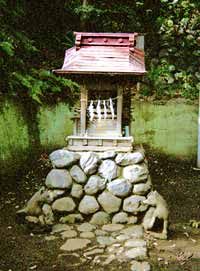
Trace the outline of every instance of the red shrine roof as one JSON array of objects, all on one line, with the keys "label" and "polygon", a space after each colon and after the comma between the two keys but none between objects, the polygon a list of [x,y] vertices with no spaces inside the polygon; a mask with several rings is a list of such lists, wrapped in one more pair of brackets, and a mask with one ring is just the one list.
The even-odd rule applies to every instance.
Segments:
[{"label": "red shrine roof", "polygon": [[144,59],[144,52],[143,48],[141,48],[139,40],[140,35],[136,33],[95,33],[75,32],[75,46],[65,51],[65,56],[63,65],[61,69],[54,70],[54,73],[59,74],[108,74],[106,73],[115,74],[127,74],[142,75],[146,73]]}]

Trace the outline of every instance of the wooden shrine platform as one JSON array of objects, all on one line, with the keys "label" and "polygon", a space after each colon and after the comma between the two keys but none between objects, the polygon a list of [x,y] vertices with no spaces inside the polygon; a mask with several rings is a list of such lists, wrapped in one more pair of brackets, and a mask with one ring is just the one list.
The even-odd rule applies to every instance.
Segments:
[{"label": "wooden shrine platform", "polygon": [[122,152],[127,152],[132,151],[133,147],[133,141],[134,141],[132,136],[126,137],[118,137],[108,136],[104,137],[86,136],[69,136],[65,139],[68,141],[68,145],[67,149],[71,151],[92,151],[96,152],[101,151],[99,152],[106,151],[113,151],[111,150]]}]

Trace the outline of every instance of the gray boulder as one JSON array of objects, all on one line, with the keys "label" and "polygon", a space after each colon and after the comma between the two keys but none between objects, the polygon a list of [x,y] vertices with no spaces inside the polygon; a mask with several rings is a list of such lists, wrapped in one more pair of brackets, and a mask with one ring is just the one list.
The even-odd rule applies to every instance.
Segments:
[{"label": "gray boulder", "polygon": [[67,151],[69,150],[60,149],[51,153],[49,157],[51,161],[53,167],[60,168],[62,168],[67,167],[75,163],[80,159],[80,155],[78,153]]},{"label": "gray boulder", "polygon": [[106,180],[97,175],[92,175],[89,179],[87,183],[84,187],[85,193],[90,195],[94,195],[95,194],[99,191],[103,191],[101,190],[105,189],[106,184]]},{"label": "gray boulder", "polygon": [[95,213],[92,217],[90,221],[91,224],[99,225],[103,225],[109,223],[110,221],[110,217],[108,213],[102,211],[98,211],[100,212]]},{"label": "gray boulder", "polygon": [[146,198],[144,196],[140,196],[135,195],[131,196],[125,199],[123,205],[123,210],[127,212],[135,213],[136,212],[140,212],[141,210],[142,203]]},{"label": "gray boulder", "polygon": [[128,214],[124,212],[120,212],[116,214],[115,214],[112,219],[112,223],[115,224],[123,224],[128,222]]},{"label": "gray boulder", "polygon": [[131,183],[129,181],[125,179],[115,179],[115,180],[109,183],[108,182],[107,188],[112,194],[116,196],[123,197],[127,196],[131,191],[132,187]]},{"label": "gray boulder", "polygon": [[90,214],[94,213],[100,209],[98,208],[100,208],[98,203],[94,196],[85,195],[81,201],[79,205],[79,211],[84,214]]},{"label": "gray boulder", "polygon": [[140,195],[146,195],[151,188],[152,188],[152,185],[151,180],[149,175],[148,178],[148,179],[146,183],[143,183],[135,184],[133,188],[133,194]]},{"label": "gray boulder", "polygon": [[86,173],[84,174],[90,175],[94,174],[97,170],[98,164],[100,160],[99,159],[98,155],[92,152],[86,152],[81,155],[80,161],[80,165],[83,170]]},{"label": "gray boulder", "polygon": [[115,160],[118,165],[125,166],[141,163],[144,159],[144,155],[143,152],[139,151],[134,151],[136,152],[128,153],[119,153],[116,158]]},{"label": "gray boulder", "polygon": [[125,254],[126,257],[131,259],[142,260],[146,259],[147,257],[147,248],[145,247],[138,247],[136,248],[132,248],[126,251]]},{"label": "gray boulder", "polygon": [[82,197],[83,193],[83,189],[81,185],[79,184],[73,183],[71,191],[71,195],[72,197],[80,199]]},{"label": "gray boulder", "polygon": [[106,191],[103,192],[103,193],[99,195],[98,200],[98,201],[104,210],[106,212],[110,214],[110,213],[114,213],[119,211],[121,204],[122,200],[119,198],[118,198],[111,193]]},{"label": "gray boulder", "polygon": [[129,180],[132,183],[137,183],[142,181],[146,179],[147,179],[149,171],[148,173],[148,170],[147,165],[143,163],[144,164],[136,165],[132,165],[128,166],[123,169],[123,176],[124,178]]},{"label": "gray boulder", "polygon": [[72,183],[72,179],[69,173],[66,169],[52,169],[48,174],[46,178],[46,182],[45,183],[48,188],[68,189],[71,188]]},{"label": "gray boulder", "polygon": [[58,199],[52,204],[52,208],[54,211],[63,212],[70,212],[74,211],[75,207],[76,209],[76,204],[74,202],[72,198],[68,197],[65,197]]},{"label": "gray boulder", "polygon": [[87,177],[83,171],[79,166],[75,165],[70,169],[70,171],[71,177],[78,183],[82,184],[86,182],[87,178]]},{"label": "gray boulder", "polygon": [[99,173],[101,177],[105,178],[105,179],[110,181],[118,177],[119,173],[119,171],[118,167],[115,162],[109,159],[103,161],[99,168]]},{"label": "gray boulder", "polygon": [[149,263],[145,261],[141,262],[137,261],[132,261],[131,264],[131,269],[129,270],[134,271],[151,271],[151,267]]},{"label": "gray boulder", "polygon": [[104,152],[99,154],[99,158],[102,160],[115,158],[117,154],[115,151],[106,151],[108,152]]}]

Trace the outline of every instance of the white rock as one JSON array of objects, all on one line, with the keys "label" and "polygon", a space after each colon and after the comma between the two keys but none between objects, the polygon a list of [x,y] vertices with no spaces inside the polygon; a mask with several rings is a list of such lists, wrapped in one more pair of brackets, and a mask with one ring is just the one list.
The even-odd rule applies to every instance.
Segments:
[{"label": "white rock", "polygon": [[113,237],[109,236],[98,236],[97,238],[97,242],[102,245],[107,245],[105,246],[113,244],[115,241],[115,240]]},{"label": "white rock", "polygon": [[116,158],[114,157],[118,154],[114,151],[106,151],[108,152],[104,152],[99,154],[99,158],[102,159],[102,160]]},{"label": "white rock", "polygon": [[81,238],[86,238],[90,239],[95,237],[95,234],[92,232],[81,232],[80,235]]},{"label": "white rock", "polygon": [[118,224],[106,224],[108,225],[104,225],[102,228],[102,230],[110,232],[115,232],[123,229],[124,227],[124,225]]},{"label": "white rock", "polygon": [[86,247],[88,247],[86,246],[92,242],[88,239],[74,238],[70,239],[68,239],[65,243],[65,244],[60,247],[61,250],[68,251],[74,251],[82,249]]},{"label": "white rock", "polygon": [[146,195],[151,188],[152,186],[151,180],[149,175],[148,178],[148,179],[146,183],[142,183],[136,184],[133,186],[133,194],[140,195]]},{"label": "white rock", "polygon": [[72,197],[80,199],[82,197],[83,193],[83,189],[81,185],[79,184],[73,183],[71,191],[71,195]]},{"label": "white rock", "polygon": [[131,239],[127,241],[126,241],[124,245],[126,247],[136,247],[134,248],[141,247],[146,247],[146,245],[147,245],[145,240],[141,239]]},{"label": "white rock", "polygon": [[141,211],[140,207],[142,206],[142,202],[146,199],[144,196],[132,195],[134,196],[131,196],[125,199],[123,205],[123,209],[124,211],[134,213],[139,212]]},{"label": "white rock", "polygon": [[148,169],[146,165],[146,164],[140,164],[136,165],[132,165],[128,166],[123,169],[123,176],[124,178],[129,180],[132,183],[137,183],[142,181],[146,179],[147,179],[148,175]]},{"label": "white rock", "polygon": [[100,191],[103,191],[101,190],[105,189],[106,184],[106,180],[97,175],[92,175],[89,179],[87,183],[84,187],[84,189],[86,194],[93,195]]},{"label": "white rock", "polygon": [[76,209],[76,204],[74,202],[72,198],[68,197],[65,197],[58,199],[52,204],[52,208],[54,211],[63,212],[70,212],[74,211],[75,207]]},{"label": "white rock", "polygon": [[77,237],[78,234],[77,233],[75,230],[68,230],[66,231],[65,231],[61,233],[62,239],[70,238]]},{"label": "white rock", "polygon": [[87,177],[83,171],[79,166],[75,165],[70,169],[70,171],[71,177],[78,183],[82,184],[86,182],[87,181]]},{"label": "white rock", "polygon": [[112,223],[116,224],[120,223],[123,224],[128,222],[128,214],[124,212],[120,212],[116,214],[115,214],[112,219]]},{"label": "white rock", "polygon": [[111,182],[107,184],[107,188],[112,194],[116,196],[123,197],[127,196],[131,191],[132,187],[131,183],[128,180],[124,179],[116,179]]},{"label": "white rock", "polygon": [[147,248],[145,247],[136,247],[138,248],[133,248],[129,250],[126,251],[125,254],[126,257],[131,259],[135,259],[142,260],[147,258]]},{"label": "white rock", "polygon": [[128,235],[133,238],[143,238],[144,234],[144,231],[142,226],[138,225],[133,225],[121,230],[120,233],[126,235]]},{"label": "white rock", "polygon": [[45,183],[48,188],[52,188],[65,189],[65,188],[67,189],[71,188],[72,183],[72,179],[68,171],[64,169],[52,169],[48,174],[46,178],[46,182]]},{"label": "white rock", "polygon": [[98,208],[100,208],[98,203],[94,196],[85,195],[81,201],[79,205],[79,211],[84,214],[90,214],[94,213],[100,209]]},{"label": "white rock", "polygon": [[99,159],[98,155],[92,152],[86,152],[81,155],[80,161],[80,165],[83,170],[86,173],[84,174],[90,175],[94,174],[97,170],[98,164],[100,160]]},{"label": "white rock", "polygon": [[110,221],[110,217],[108,213],[102,211],[98,211],[100,212],[95,213],[92,217],[90,221],[91,224],[99,225],[103,225],[109,223]]},{"label": "white rock", "polygon": [[104,210],[106,212],[110,214],[110,213],[114,213],[119,211],[121,204],[122,200],[119,198],[118,198],[111,193],[106,191],[103,192],[103,193],[99,195],[98,200],[98,201]]},{"label": "white rock", "polygon": [[53,167],[60,168],[67,167],[75,163],[80,159],[80,155],[78,153],[67,151],[69,150],[59,149],[61,150],[57,150],[51,153],[49,157],[51,161]]},{"label": "white rock", "polygon": [[125,166],[141,163],[144,159],[144,153],[140,151],[134,151],[136,152],[128,153],[122,153],[118,154],[115,160],[118,165]]},{"label": "white rock", "polygon": [[151,267],[149,263],[148,262],[144,262],[132,261],[131,264],[131,271],[150,271],[151,269]]},{"label": "white rock", "polygon": [[52,233],[57,233],[65,231],[71,230],[71,227],[67,225],[61,224],[57,224],[53,225],[52,229]]},{"label": "white rock", "polygon": [[100,166],[98,171],[99,171],[100,176],[107,180],[111,181],[112,180],[118,177],[119,173],[119,171],[118,167],[115,162],[109,159],[105,160],[104,160]]},{"label": "white rock", "polygon": [[88,223],[86,222],[84,223],[83,223],[77,227],[77,230],[81,232],[90,232],[96,229],[96,226],[91,224],[92,223]]}]

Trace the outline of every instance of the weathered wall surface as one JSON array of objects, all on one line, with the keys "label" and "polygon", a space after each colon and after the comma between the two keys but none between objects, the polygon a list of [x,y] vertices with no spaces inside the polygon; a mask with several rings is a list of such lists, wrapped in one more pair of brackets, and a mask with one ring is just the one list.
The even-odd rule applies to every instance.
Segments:
[{"label": "weathered wall surface", "polygon": [[141,143],[145,143],[157,150],[164,153],[178,157],[186,158],[190,159],[196,157],[197,149],[197,134],[198,106],[183,103],[183,101],[179,100],[172,100],[163,105],[152,103],[134,101],[134,110],[133,117],[135,120],[132,124],[132,132],[134,135],[136,142]]},{"label": "weathered wall surface", "polygon": [[[65,145],[65,136],[72,134],[72,123],[70,119],[71,114],[66,104],[63,101],[56,105],[49,106],[45,105],[37,109],[37,112],[29,112],[30,105],[24,107],[24,104],[11,100],[1,101],[0,118],[0,159],[2,167],[10,168],[10,166],[17,168],[22,161],[26,161],[35,150],[52,150],[61,147]],[[189,158],[196,158],[197,140],[197,128],[198,106],[186,104],[182,102],[172,101],[163,105],[159,105],[154,103],[138,102],[134,102],[134,109],[133,116],[135,120],[132,124],[132,134],[134,135],[136,143],[144,143],[161,152],[178,157]],[[15,161],[12,160],[15,156]]]}]

